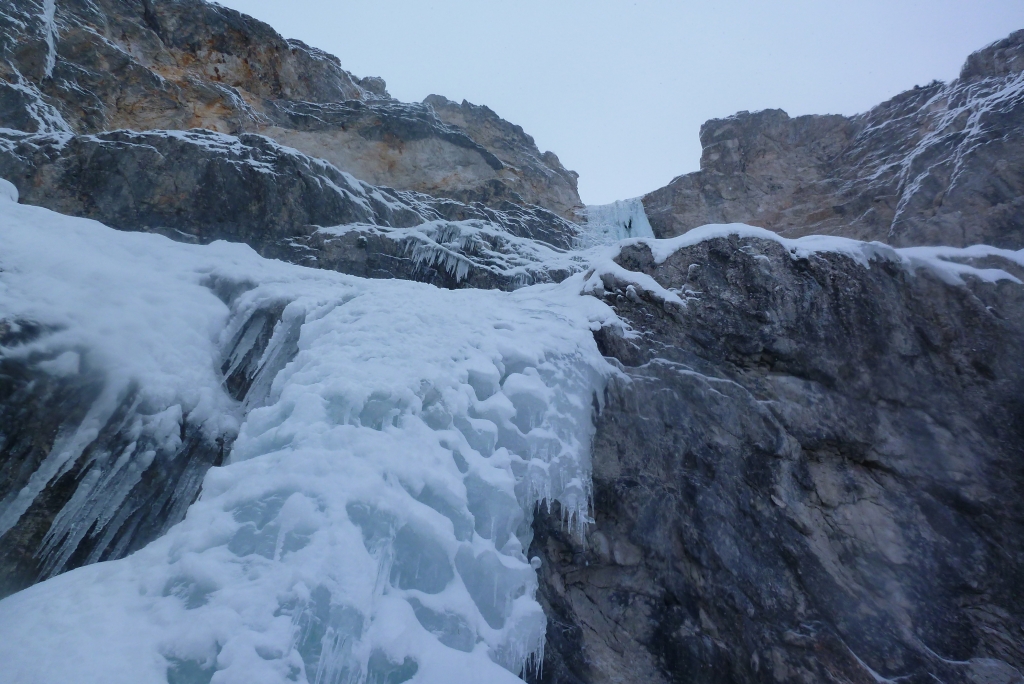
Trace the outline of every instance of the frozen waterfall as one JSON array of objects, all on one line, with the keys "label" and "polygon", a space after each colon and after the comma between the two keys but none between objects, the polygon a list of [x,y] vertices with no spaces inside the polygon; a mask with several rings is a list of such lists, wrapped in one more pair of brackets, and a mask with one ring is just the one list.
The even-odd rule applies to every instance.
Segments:
[{"label": "frozen waterfall", "polygon": [[[536,285],[512,292],[442,289],[403,280],[368,280],[266,260],[241,244],[184,245],[152,234],[118,232],[96,223],[14,203],[0,192],[0,321],[33,321],[42,332],[29,342],[2,349],[58,374],[98,371],[106,381],[90,413],[108,417],[132,391],[136,441],[94,468],[114,496],[133,475],[137,459],[174,458],[186,419],[211,435],[238,434],[225,465],[210,469],[184,520],[131,556],[66,572],[0,601],[0,659],[4,681],[187,684],[207,683],[509,682],[541,660],[547,621],[535,597],[536,572],[528,557],[533,507],[558,500],[568,525],[582,525],[588,518],[593,401],[612,371],[597,350],[591,331],[614,316],[597,298],[581,297],[583,273],[557,285]],[[289,336],[292,355],[276,364],[257,401],[240,402],[228,394],[220,370],[242,365],[268,321],[252,314],[275,307],[281,312],[263,356],[278,353]],[[41,490],[95,433],[87,424],[58,449],[33,486],[0,503],[0,519],[12,525]],[[106,509],[82,501],[63,512],[69,531],[86,519],[103,522]]]},{"label": "frozen waterfall", "polygon": [[594,205],[586,207],[584,214],[586,218],[585,228],[580,239],[580,246],[585,248],[601,245],[610,245],[624,239],[635,238],[653,238],[654,234],[644,209],[641,197],[618,201],[605,205]]}]

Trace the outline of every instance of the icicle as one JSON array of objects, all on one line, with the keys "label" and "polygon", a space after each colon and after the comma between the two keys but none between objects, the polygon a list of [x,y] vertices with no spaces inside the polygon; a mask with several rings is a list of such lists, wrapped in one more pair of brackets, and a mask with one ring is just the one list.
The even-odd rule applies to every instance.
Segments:
[{"label": "icicle", "polygon": [[51,78],[55,67],[57,54],[56,45],[58,34],[55,18],[56,4],[56,0],[43,0],[43,11],[41,15],[44,26],[45,41],[47,46],[47,52],[45,66],[45,78]]}]

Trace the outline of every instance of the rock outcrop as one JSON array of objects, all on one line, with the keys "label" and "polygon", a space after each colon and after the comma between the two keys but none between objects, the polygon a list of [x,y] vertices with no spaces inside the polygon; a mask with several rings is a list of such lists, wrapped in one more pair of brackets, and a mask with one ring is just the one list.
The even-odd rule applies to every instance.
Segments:
[{"label": "rock outcrop", "polygon": [[[490,149],[491,138],[476,140],[471,133],[441,120],[429,104],[403,104],[391,99],[381,78],[355,78],[332,56],[294,40],[285,40],[268,26],[238,12],[199,0],[116,0],[53,2],[18,0],[0,13],[0,126],[30,132],[93,133],[123,128],[135,130],[203,128],[223,133],[260,133],[332,164],[370,183],[496,205],[507,201],[538,205],[571,219],[580,204],[573,175],[564,169],[553,154],[541,155],[528,137],[501,137],[495,150]],[[559,183],[537,183],[537,176],[558,179]],[[499,127],[512,127],[495,116]]]},{"label": "rock outcrop", "polygon": [[656,235],[665,238],[708,223],[740,222],[760,226],[790,237],[812,234],[833,234],[901,246],[941,244],[959,246],[982,243],[1017,249],[1024,247],[1024,30],[970,56],[958,79],[948,84],[935,83],[909,91],[858,116],[804,116],[792,118],[780,110],[741,113],[725,119],[708,121],[701,129],[701,171],[676,178],[668,186],[644,196],[643,202]]},{"label": "rock outcrop", "polygon": [[562,279],[569,271],[544,265],[537,252],[563,252],[573,244],[578,226],[539,207],[503,202],[496,208],[369,185],[319,159],[308,157],[259,135],[243,134],[237,137],[202,130],[137,132],[117,131],[93,135],[0,133],[0,176],[16,184],[22,201],[71,215],[91,218],[120,229],[161,233],[179,241],[206,243],[219,239],[247,243],[264,256],[366,277],[414,279],[446,287],[483,287],[507,289],[534,282]]},{"label": "rock outcrop", "polygon": [[[503,120],[489,108],[463,101],[460,105],[439,95],[431,95],[424,100],[446,124],[467,132],[472,139],[482,144],[508,168],[516,170],[519,185],[510,186],[524,197],[550,197],[551,208],[567,218],[577,218],[576,211],[581,205],[577,189],[578,173],[564,169],[555,153],[549,151],[541,153],[532,137],[525,132],[522,127]],[[507,191],[505,185],[492,182],[489,186],[495,194]],[[462,193],[462,200],[471,201],[477,199],[473,193]]]},{"label": "rock outcrop", "polygon": [[[732,236],[698,242],[657,263],[645,245],[623,248],[618,263],[685,297],[686,306],[670,305],[626,279],[606,275],[602,294],[638,334],[628,338],[607,329],[598,335],[604,352],[620,362],[624,376],[609,385],[598,420],[594,456],[595,520],[582,545],[564,530],[556,512],[540,518],[532,551],[543,559],[541,587],[550,621],[543,682],[1020,682],[1024,664],[1022,569],[1024,454],[1024,286],[1009,278],[992,283],[967,275],[966,286],[879,254],[868,267],[836,252],[799,256],[773,240]],[[1018,263],[988,263],[1024,275]]]}]

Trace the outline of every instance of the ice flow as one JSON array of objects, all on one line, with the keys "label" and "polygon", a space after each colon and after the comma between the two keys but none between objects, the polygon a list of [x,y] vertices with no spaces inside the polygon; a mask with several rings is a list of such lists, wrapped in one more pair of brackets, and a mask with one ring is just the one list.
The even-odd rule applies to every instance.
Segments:
[{"label": "ice flow", "polygon": [[587,206],[584,211],[586,223],[580,239],[580,246],[585,248],[601,245],[610,245],[624,239],[635,238],[653,238],[654,234],[644,209],[641,197],[624,200],[619,200],[610,204]]},{"label": "ice flow", "polygon": [[[204,683],[518,682],[516,675],[540,662],[547,622],[535,597],[536,572],[527,557],[534,506],[558,500],[568,525],[581,525],[588,515],[593,400],[612,371],[597,350],[591,331],[613,315],[597,298],[581,297],[582,274],[557,285],[537,285],[510,292],[442,289],[407,281],[367,280],[266,260],[241,244],[184,245],[153,235],[115,231],[96,223],[10,202],[0,193],[0,319],[35,321],[44,332],[25,348],[0,349],[0,353],[45,356],[55,373],[76,373],[82,363],[138,388],[145,424],[172,441],[184,414],[202,422],[204,429],[238,431],[227,464],[210,470],[184,520],[134,555],[69,571],[0,601],[0,682]],[[237,339],[234,355],[245,356],[247,312],[284,307],[273,335],[294,335],[293,353],[252,406],[231,399],[215,369],[237,362],[217,356],[227,340]]]}]

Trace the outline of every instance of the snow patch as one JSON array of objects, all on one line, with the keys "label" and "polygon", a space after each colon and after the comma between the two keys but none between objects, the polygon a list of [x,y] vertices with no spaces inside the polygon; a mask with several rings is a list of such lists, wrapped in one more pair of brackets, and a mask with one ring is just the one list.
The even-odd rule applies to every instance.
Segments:
[{"label": "snow patch", "polygon": [[9,201],[15,203],[19,202],[19,192],[14,184],[0,177],[0,201]]},{"label": "snow patch", "polygon": [[47,49],[45,68],[45,78],[51,78],[56,62],[56,43],[58,35],[58,31],[55,20],[56,0],[43,0],[43,11],[40,17],[42,19]]},{"label": "snow patch", "polygon": [[1006,280],[1020,284],[1022,280],[1002,269],[994,268],[980,268],[967,262],[994,257],[1024,267],[1024,250],[1015,251],[983,245],[975,245],[965,248],[939,247],[923,247],[901,248],[897,250],[905,266],[910,270],[926,269],[949,284],[958,285],[965,285],[964,276],[970,276],[986,282],[995,282]]},{"label": "snow patch", "polygon": [[958,285],[964,285],[963,276],[969,275],[987,282],[1006,280],[1021,282],[1017,277],[1002,269],[977,267],[965,262],[991,257],[1001,258],[1024,267],[1024,250],[1016,251],[981,245],[959,248],[941,246],[929,247],[894,248],[880,242],[864,242],[843,237],[813,235],[794,239],[784,238],[769,230],[743,224],[713,224],[693,229],[679,236],[662,240],[642,238],[622,241],[616,249],[635,244],[644,244],[650,248],[656,263],[661,264],[677,251],[710,239],[733,236],[774,241],[788,250],[793,258],[804,259],[820,253],[835,253],[849,257],[865,268],[870,268],[871,261],[882,260],[898,263],[911,272],[924,269],[946,282]]}]

